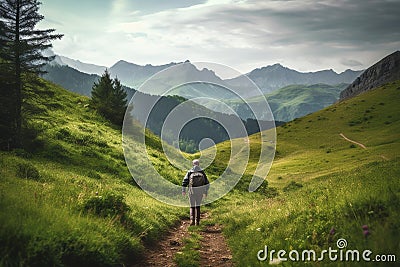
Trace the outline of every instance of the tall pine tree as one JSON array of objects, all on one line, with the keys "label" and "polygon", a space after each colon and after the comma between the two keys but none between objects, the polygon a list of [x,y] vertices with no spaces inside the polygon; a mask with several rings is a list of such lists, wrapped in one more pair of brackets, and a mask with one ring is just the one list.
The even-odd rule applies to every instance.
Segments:
[{"label": "tall pine tree", "polygon": [[[1,93],[0,104],[2,105],[1,116],[5,116],[10,117],[7,119],[1,118],[0,123],[7,122],[0,127],[8,128],[8,133],[6,137],[1,135],[0,145],[4,148],[6,143],[7,148],[21,146],[22,142],[21,138],[23,91],[26,79],[24,78],[33,74],[38,74],[43,73],[42,68],[51,57],[42,56],[42,50],[52,47],[50,42],[55,39],[59,39],[64,35],[58,34],[53,34],[55,29],[39,30],[35,28],[37,23],[41,21],[44,17],[38,13],[40,2],[33,0],[0,0],[0,57]],[[12,105],[7,104],[12,103]]]},{"label": "tall pine tree", "polygon": [[113,123],[117,125],[122,125],[123,120],[124,116],[127,106],[127,95],[120,82],[117,78],[112,79],[108,70],[105,70],[105,73],[101,76],[100,80],[93,85],[91,95],[92,93],[92,97],[91,104],[97,111],[101,115]]}]

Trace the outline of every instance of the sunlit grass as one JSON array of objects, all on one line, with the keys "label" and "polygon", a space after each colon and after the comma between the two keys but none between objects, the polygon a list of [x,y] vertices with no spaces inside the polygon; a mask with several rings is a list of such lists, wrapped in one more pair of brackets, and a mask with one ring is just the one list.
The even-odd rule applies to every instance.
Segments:
[{"label": "sunlit grass", "polygon": [[[267,178],[269,186],[278,188],[279,195],[271,198],[261,193],[247,193],[243,191],[234,191],[215,204],[211,210],[215,220],[225,225],[224,231],[234,255],[234,261],[240,266],[268,265],[269,260],[260,263],[257,258],[257,252],[268,245],[270,249],[284,249],[288,251],[292,249],[313,249],[318,252],[329,247],[336,249],[336,239],[343,238],[347,239],[349,249],[371,249],[374,253],[399,254],[399,221],[400,185],[398,181],[400,174],[399,162],[400,140],[400,128],[398,108],[400,82],[393,83],[350,100],[336,104],[321,111],[296,120],[277,128],[277,151],[273,165]],[[340,137],[341,132],[351,139],[366,145],[367,150],[353,144]],[[249,137],[252,148],[260,144],[259,134]],[[254,160],[247,165],[246,173],[251,174],[256,166]],[[368,225],[371,233],[368,237],[363,235],[362,225]],[[218,144],[217,149],[227,149],[228,143]],[[341,263],[325,261],[324,265],[341,265]],[[330,235],[331,228],[335,228],[334,234]],[[218,160],[228,160],[221,156]],[[292,183],[299,185],[288,187]],[[308,263],[316,266],[320,263]],[[295,263],[289,262],[288,267]]]},{"label": "sunlit grass", "polygon": [[[350,249],[370,249],[377,253],[397,253],[399,249],[399,176],[400,126],[398,109],[400,81],[340,103],[277,128],[277,142],[275,159],[267,178],[269,187],[254,193],[245,192],[257,165],[260,145],[260,134],[249,136],[250,159],[244,171],[244,176],[234,191],[207,207],[214,220],[225,226],[224,231],[238,266],[254,266],[266,264],[257,261],[257,251],[268,245],[276,249],[293,249],[312,248],[319,251],[334,243],[338,238],[347,238]],[[97,115],[90,107],[88,98],[73,94],[48,83],[32,93],[30,108],[25,110],[32,133],[25,150],[0,153],[0,238],[0,265],[88,265],[105,266],[128,264],[138,258],[146,242],[156,242],[162,233],[187,213],[186,209],[169,206],[153,199],[137,187],[126,165],[122,149],[121,131]],[[136,178],[145,177],[144,159],[149,157],[154,167],[173,183],[179,184],[185,172],[171,165],[161,149],[160,139],[147,131],[147,152],[132,143],[135,166],[132,173]],[[231,155],[231,143],[227,141],[216,146],[216,157],[206,171],[211,181],[216,180],[226,168]],[[107,204],[119,211],[119,205],[130,207],[115,214],[84,209],[86,203],[101,203],[94,208],[102,208],[101,198],[110,194],[116,195]],[[230,167],[231,172],[241,172],[239,167],[246,159],[236,156]],[[209,151],[205,150],[193,155],[183,153],[189,164],[191,159],[206,156]],[[339,134],[366,145],[366,150],[343,139]],[[360,227],[365,224],[370,227],[371,235],[365,238]],[[240,145],[244,140],[238,139],[231,142]],[[333,226],[336,234],[328,235]]]},{"label": "sunlit grass", "polygon": [[[166,205],[152,198],[138,188],[128,170],[123,153],[121,131],[99,116],[90,107],[88,98],[77,95],[46,82],[43,86],[30,92],[30,102],[25,111],[33,136],[26,141],[25,150],[16,150],[12,152],[1,152],[0,165],[0,202],[1,206],[0,227],[1,266],[15,265],[44,266],[54,265],[85,266],[106,266],[126,264],[140,257],[145,243],[153,242],[182,216],[186,215],[186,210]],[[92,211],[81,208],[90,201],[103,198],[111,193],[123,202],[112,203],[112,198],[105,204],[118,211],[118,205],[125,203],[129,209],[122,213],[97,215]],[[160,154],[157,147],[148,146],[148,152],[158,156],[151,158],[160,168],[169,169],[169,163]],[[18,176],[19,165],[27,166],[39,172],[39,177],[32,179],[30,175]],[[137,151],[139,158],[146,157],[145,151]],[[137,175],[141,173],[140,159],[138,160]],[[172,172],[170,177],[179,175]]]}]

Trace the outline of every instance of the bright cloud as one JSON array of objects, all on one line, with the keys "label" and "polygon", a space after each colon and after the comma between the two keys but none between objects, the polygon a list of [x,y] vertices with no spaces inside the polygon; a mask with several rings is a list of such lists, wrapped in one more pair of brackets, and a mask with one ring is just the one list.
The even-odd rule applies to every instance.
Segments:
[{"label": "bright cloud", "polygon": [[[400,1],[366,1],[362,0],[344,1],[264,1],[260,0],[238,1],[221,0],[161,1],[129,1],[125,0],[103,1],[92,1],[92,10],[83,8],[79,2],[47,0],[43,4],[43,13],[48,20],[46,26],[50,25],[66,35],[64,39],[54,44],[54,52],[96,64],[111,65],[121,58],[139,64],[161,64],[186,60],[197,61],[212,61],[229,65],[244,72],[259,67],[279,62],[289,67],[304,71],[311,71],[330,68],[340,72],[350,67],[359,69],[367,67],[384,56],[400,48],[400,15]],[[75,12],[63,12],[63,10],[74,10]]]}]

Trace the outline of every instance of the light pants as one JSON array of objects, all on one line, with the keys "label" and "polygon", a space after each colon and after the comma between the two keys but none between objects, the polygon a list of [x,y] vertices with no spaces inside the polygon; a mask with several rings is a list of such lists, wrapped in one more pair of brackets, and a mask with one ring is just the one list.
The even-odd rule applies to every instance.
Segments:
[{"label": "light pants", "polygon": [[200,221],[200,207],[203,195],[204,194],[197,192],[192,193],[194,194],[189,194],[190,208],[190,219],[192,223],[197,222],[197,225]]}]

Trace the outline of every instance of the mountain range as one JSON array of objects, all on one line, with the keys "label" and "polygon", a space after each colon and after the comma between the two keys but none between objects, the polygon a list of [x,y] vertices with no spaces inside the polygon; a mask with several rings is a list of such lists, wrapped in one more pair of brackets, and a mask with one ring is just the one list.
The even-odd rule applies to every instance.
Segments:
[{"label": "mountain range", "polygon": [[[308,73],[301,72],[285,67],[280,64],[276,64],[264,67],[253,70],[250,73],[246,74],[250,79],[256,83],[263,93],[270,93],[280,88],[290,85],[303,85],[322,84],[335,85],[343,83],[350,83],[359,76],[362,71],[347,70],[341,73],[337,73],[331,69],[329,70],[323,70],[315,72],[306,72]],[[237,78],[235,78],[230,80],[231,83],[236,83]]]},{"label": "mountain range", "polygon": [[[261,90],[264,93],[269,93],[273,91],[286,86],[295,84],[302,85],[323,84],[334,85],[344,83],[351,84],[362,72],[362,70],[355,71],[349,69],[341,73],[337,73],[331,69],[312,72],[300,72],[283,66],[279,63],[255,69],[246,74]],[[124,85],[134,88],[139,89],[140,85],[149,78],[158,72],[172,66],[174,66],[184,62],[172,62],[167,64],[155,66],[150,64],[144,65],[139,65],[122,60],[109,67],[110,74],[118,77]],[[61,56],[56,56],[55,63],[59,65],[67,65],[82,72],[90,74],[96,74],[100,75],[106,67],[87,63]],[[222,81],[228,85],[241,87],[243,81],[240,76],[229,79],[222,79],[216,75],[214,71],[205,69],[200,70],[192,68],[195,66],[188,61],[185,61],[187,67],[193,71],[193,75],[199,75],[196,77],[201,77],[206,74],[209,80]],[[250,98],[255,95],[249,95]]]},{"label": "mountain range", "polygon": [[[180,144],[176,143],[175,135],[171,134],[164,135],[164,140],[168,142],[172,145],[178,146],[186,152],[195,152],[201,140],[205,137],[211,137],[217,143],[231,138],[221,126],[212,120],[204,118],[218,118],[219,121],[231,124],[237,123],[237,116],[212,110],[200,104],[175,95],[163,96],[153,95],[141,92],[127,86],[123,86],[129,101],[134,94],[136,102],[132,105],[132,109],[135,119],[139,121],[157,135],[161,137],[161,130],[168,114],[173,110],[179,106],[182,113],[187,114],[196,119],[185,125],[179,137]],[[47,64],[44,70],[48,72],[42,76],[43,78],[62,86],[70,91],[90,97],[93,83],[97,81],[101,77],[95,74],[88,74],[79,71],[66,65],[52,64]],[[249,135],[275,126],[281,124],[280,122],[273,122],[271,119],[262,121],[257,124],[250,118],[246,118],[241,120],[246,129],[246,133],[233,133],[233,137],[239,137],[244,134]],[[185,68],[188,72],[180,74],[186,75],[195,74],[190,66],[189,68]],[[143,110],[150,106],[154,105],[151,112],[143,114]],[[198,131],[192,131],[194,123]],[[210,73],[203,71],[203,75],[210,75]],[[184,101],[186,105],[180,106]],[[150,115],[147,118],[146,114]]]},{"label": "mountain range", "polygon": [[[229,79],[221,79],[213,70],[205,68],[200,69],[189,61],[154,66],[150,64],[140,65],[121,60],[108,69],[112,76],[117,76],[126,87],[130,99],[135,91],[130,88],[135,88],[150,95],[164,95],[163,91],[158,89],[169,85],[172,89],[166,95],[176,95],[188,99],[210,97],[223,101],[228,106],[204,101],[201,104],[217,112],[229,113],[238,112],[243,120],[254,117],[249,111],[246,101],[254,102],[265,93],[276,121],[289,121],[296,118],[321,109],[337,101],[341,90],[353,81],[362,71],[347,70],[339,74],[331,70],[304,73],[276,64],[256,69],[244,75]],[[47,74],[43,77],[74,92],[85,95],[90,97],[92,84],[97,80],[107,67],[86,63],[63,56],[55,55],[54,61],[46,67]],[[161,71],[174,66],[179,70],[172,75],[158,75],[152,79],[150,88],[140,87],[146,80]],[[203,82],[184,84],[185,80],[205,80],[211,83],[201,83]],[[261,91],[255,90],[249,79],[259,87]],[[271,118],[262,118],[268,120]]]},{"label": "mountain range", "polygon": [[[348,84],[343,83],[336,85],[319,84],[313,85],[290,85],[276,90],[268,94],[265,94],[272,112],[276,121],[289,121],[294,119],[319,110],[337,101],[340,93]],[[173,89],[169,94],[191,99],[195,97],[211,97],[222,100],[226,105],[205,101],[199,103],[216,112],[221,112],[231,114],[233,110],[238,113],[242,120],[254,119],[254,115],[249,110],[248,102],[263,111],[265,102],[260,95],[254,97],[250,97],[245,100],[238,98],[231,92],[214,85],[201,83],[196,83],[179,86]],[[61,66],[57,64],[52,64],[45,67],[46,73],[43,77],[48,80],[60,85],[69,90],[86,96],[90,96],[93,83],[98,80],[101,76],[81,72],[66,65]],[[198,71],[193,64],[188,64],[180,74],[183,76],[197,76],[221,84],[226,83],[209,70]],[[129,87],[125,87],[129,100],[136,91]],[[151,88],[151,92],[146,93],[155,95],[163,93],[153,90],[156,86]],[[174,81],[155,81],[172,85]],[[260,118],[264,120],[271,120],[263,113]],[[174,106],[180,103],[176,102]]]},{"label": "mountain range", "polygon": [[[345,100],[318,112],[276,128],[277,141],[274,162],[263,186],[256,193],[247,193],[248,183],[258,168],[267,162],[259,162],[263,139],[267,132],[218,144],[215,149],[187,156],[187,167],[192,163],[189,159],[213,155],[214,160],[206,170],[211,182],[216,181],[225,171],[237,175],[241,163],[245,161],[244,175],[235,188],[223,200],[212,204],[213,213],[204,222],[204,228],[211,226],[213,231],[193,230],[198,235],[190,240],[194,246],[174,250],[171,259],[194,258],[192,253],[203,253],[205,243],[198,241],[198,236],[217,232],[213,222],[218,221],[224,229],[224,235],[237,266],[258,266],[260,262],[255,255],[265,244],[292,245],[305,251],[322,250],[344,235],[353,248],[365,248],[398,258],[399,230],[399,143],[400,118],[398,108],[400,80]],[[160,186],[152,181],[154,173],[179,186],[186,169],[174,165],[161,146],[160,140],[148,130],[145,134],[146,147],[135,140],[124,142],[119,131],[90,109],[90,99],[67,91],[49,82],[34,89],[27,101],[36,111],[27,113],[30,130],[25,148],[0,152],[1,204],[0,258],[3,266],[133,266],[147,256],[145,245],[163,243],[161,233],[175,232],[176,225],[184,224],[188,217],[186,209],[169,205],[154,199],[137,187],[135,181],[142,185],[151,184],[155,188]],[[233,142],[245,146],[244,141],[250,145],[250,156],[236,161],[231,148]],[[121,148],[123,144],[132,151],[128,158]],[[173,194],[184,201],[178,188]],[[320,265],[333,265],[326,258]],[[127,163],[134,163],[133,167],[128,170]],[[173,150],[174,155],[180,155],[180,151]],[[145,163],[150,160],[151,170]]]}]

